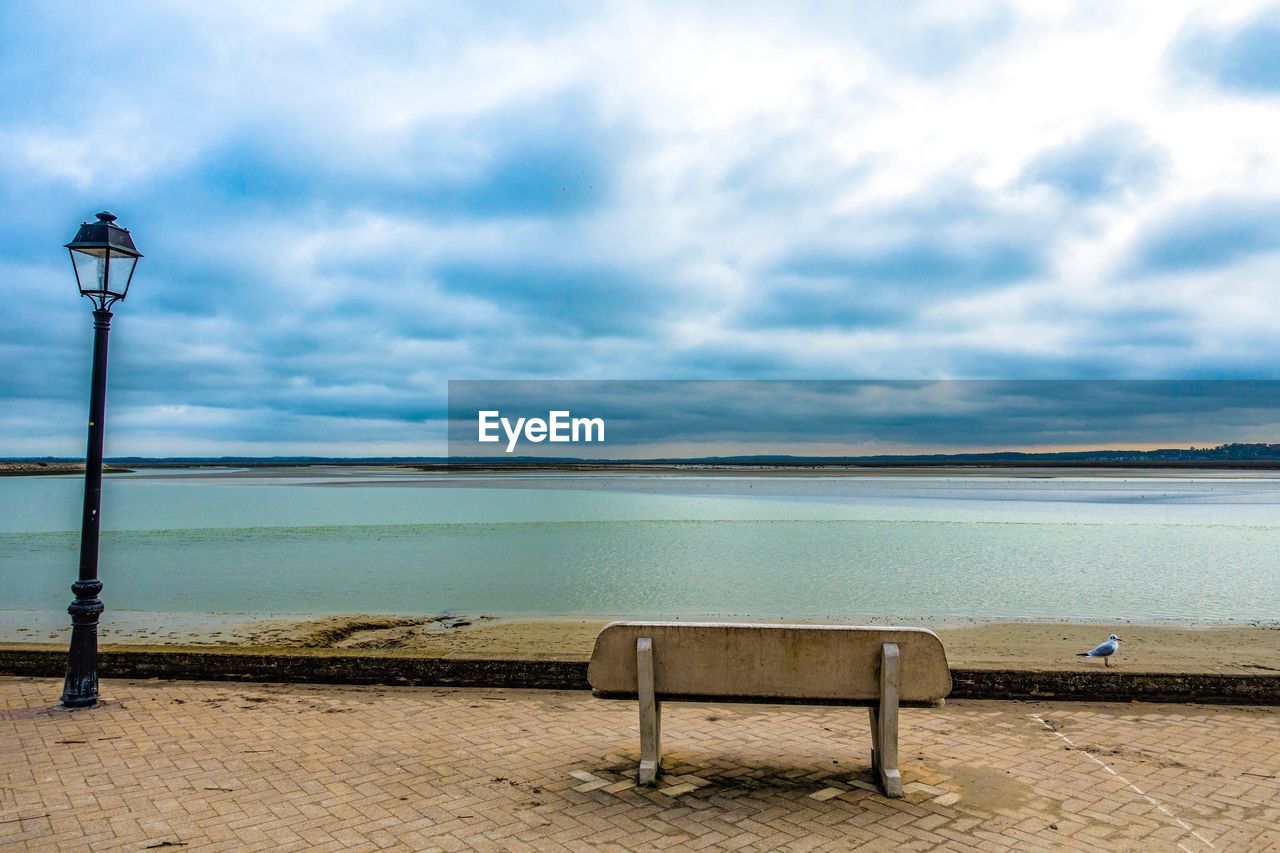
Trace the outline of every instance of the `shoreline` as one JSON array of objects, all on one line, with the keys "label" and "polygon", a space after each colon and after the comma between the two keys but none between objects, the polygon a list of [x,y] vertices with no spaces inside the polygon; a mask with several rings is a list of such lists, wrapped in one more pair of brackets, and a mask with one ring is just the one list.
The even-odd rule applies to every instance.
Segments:
[{"label": "shoreline", "polygon": [[[545,464],[522,462],[490,464],[327,462],[301,463],[105,463],[103,470],[105,474],[127,474],[139,480],[153,477],[215,479],[302,478],[344,476],[360,472],[445,479],[461,483],[498,477],[552,479],[559,477],[628,476],[710,478],[866,478],[889,477],[927,478],[946,477],[971,478],[1055,478],[1066,477],[1166,479],[1274,478],[1280,476],[1280,460],[1219,460],[1092,462],[1038,460],[1022,462],[885,462],[789,464],[755,463],[579,463]],[[84,462],[6,462],[0,462],[0,476],[84,475]]]},{"label": "shoreline", "polygon": [[[306,618],[183,614],[187,624],[176,626],[162,614],[136,614],[144,618],[134,625],[104,621],[101,634],[102,650],[253,651],[312,656],[330,654],[465,659],[498,659],[548,661],[581,661],[589,659],[596,634],[610,619],[603,617],[447,616],[339,615]],[[1280,675],[1280,623],[1150,624],[1122,621],[1111,623],[1072,621],[986,620],[754,620],[761,623],[908,624],[932,628],[942,640],[951,666],[978,669],[1090,671],[1104,669],[1102,661],[1076,657],[1115,631],[1121,638],[1121,649],[1110,667],[1121,672]],[[0,644],[13,648],[63,649],[69,631],[64,627],[51,633],[34,627],[3,630]]]},{"label": "shoreline", "polygon": [[[0,462],[0,476],[34,476],[83,475],[85,471],[85,464],[81,462]],[[102,470],[104,474],[120,474],[135,473],[133,468],[108,463],[104,463]]]}]

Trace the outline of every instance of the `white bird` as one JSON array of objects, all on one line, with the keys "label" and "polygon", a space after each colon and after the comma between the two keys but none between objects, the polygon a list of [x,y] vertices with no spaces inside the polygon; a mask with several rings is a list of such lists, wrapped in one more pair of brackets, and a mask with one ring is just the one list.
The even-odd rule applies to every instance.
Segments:
[{"label": "white bird", "polygon": [[1111,634],[1107,640],[1090,651],[1078,654],[1077,656],[1088,657],[1099,657],[1103,658],[1105,667],[1109,667],[1108,658],[1119,650],[1119,639],[1116,634]]}]

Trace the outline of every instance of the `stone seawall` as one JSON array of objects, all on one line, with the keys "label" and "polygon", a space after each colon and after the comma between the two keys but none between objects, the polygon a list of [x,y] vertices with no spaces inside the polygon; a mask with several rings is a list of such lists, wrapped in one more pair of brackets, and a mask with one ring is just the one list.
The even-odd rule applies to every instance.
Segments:
[{"label": "stone seawall", "polygon": [[[585,661],[443,659],[373,655],[199,651],[112,650],[100,652],[100,673],[103,678],[137,679],[146,678],[304,683],[358,684],[588,690]],[[1280,705],[1280,675],[1176,674],[1165,673],[1049,671],[997,669],[952,669],[952,698],[1172,702],[1268,705]],[[39,677],[62,677],[66,663],[66,651],[11,646],[0,648],[0,674]]]}]

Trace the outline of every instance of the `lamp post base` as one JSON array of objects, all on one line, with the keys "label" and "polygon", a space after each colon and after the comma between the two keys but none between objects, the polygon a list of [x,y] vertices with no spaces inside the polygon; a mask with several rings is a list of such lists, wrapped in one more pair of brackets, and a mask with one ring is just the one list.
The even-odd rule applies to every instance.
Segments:
[{"label": "lamp post base", "polygon": [[102,583],[97,580],[75,582],[71,588],[77,597],[68,608],[73,624],[68,663],[61,702],[62,706],[68,708],[82,708],[94,706],[99,700],[99,689],[97,665],[98,629],[99,619],[105,608],[97,596],[102,591]]}]

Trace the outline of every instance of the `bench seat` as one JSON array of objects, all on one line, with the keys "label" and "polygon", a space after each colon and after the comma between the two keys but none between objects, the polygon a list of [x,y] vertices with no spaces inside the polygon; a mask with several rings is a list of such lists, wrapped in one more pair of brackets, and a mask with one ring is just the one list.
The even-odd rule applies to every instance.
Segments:
[{"label": "bench seat", "polygon": [[661,702],[668,701],[718,703],[788,704],[865,707],[870,708],[873,765],[887,796],[901,796],[901,780],[897,765],[898,707],[938,707],[951,690],[951,677],[941,642],[934,633],[923,628],[670,622],[615,622],[605,627],[597,638],[587,676],[596,698],[638,700],[640,708],[641,760],[638,773],[640,784],[654,784],[660,769]]}]

